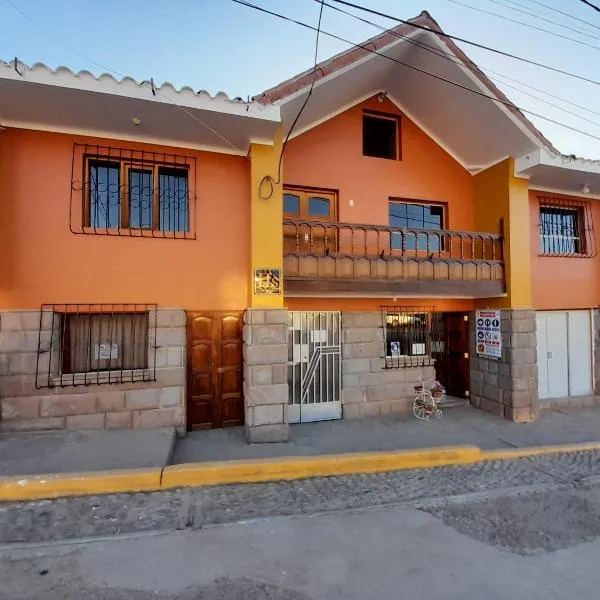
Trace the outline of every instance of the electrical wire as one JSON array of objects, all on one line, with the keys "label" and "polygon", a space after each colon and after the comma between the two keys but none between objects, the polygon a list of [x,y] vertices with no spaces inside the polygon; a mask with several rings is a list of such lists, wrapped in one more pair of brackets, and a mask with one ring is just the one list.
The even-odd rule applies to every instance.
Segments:
[{"label": "electrical wire", "polygon": [[[532,3],[553,11],[564,16],[566,16],[572,19],[582,23],[590,27],[596,28],[596,29],[600,30],[600,26],[588,22],[575,16],[544,3],[537,0],[527,0]],[[510,0],[514,2],[515,4],[514,0]]]},{"label": "electrical wire", "polygon": [[[507,100],[486,94],[482,92],[435,74],[372,49],[366,44],[355,43],[344,38],[321,29],[320,33],[379,56],[408,68],[467,91],[491,100],[497,103],[519,111],[522,113],[526,113],[584,136],[600,141],[600,137],[582,130],[576,128],[528,109],[524,109]],[[233,2],[265,13],[296,24],[308,29],[316,30],[315,27],[287,16],[277,13],[243,0],[230,0]]]},{"label": "electrical wire", "polygon": [[[316,80],[316,76],[318,60],[318,52],[322,18],[324,7],[324,0],[316,0],[320,2],[320,7],[316,35],[315,48],[313,66],[313,78],[308,93],[289,130],[283,143],[279,158],[278,164],[277,181],[270,175],[264,176],[259,185],[259,196],[264,200],[271,198],[274,192],[274,186],[281,183],[282,166],[283,156],[289,140],[294,128],[305,108],[312,94]],[[266,184],[269,190],[265,196],[262,192]]]},{"label": "electrical wire", "polygon": [[481,8],[470,5],[457,0],[446,0],[450,3],[464,7],[474,11],[493,16],[497,18],[523,26],[530,29],[538,31],[573,42],[574,43],[588,47],[600,52],[600,47],[578,39],[531,24]]},{"label": "electrical wire", "polygon": [[[529,64],[570,77],[596,85],[600,85],[600,81],[582,76],[554,67],[501,50],[494,48],[457,36],[403,19],[350,2],[346,0],[331,0],[337,3],[347,6],[394,21],[397,23],[402,23],[413,28],[432,33],[438,36],[467,44],[477,48],[491,52]],[[264,9],[265,12],[269,12]]]},{"label": "electrical wire", "polygon": [[591,33],[548,18],[535,12],[529,12],[530,7],[524,5],[514,1],[515,0],[508,0],[509,4],[505,1],[499,0],[487,0],[490,2],[521,14],[531,16],[537,19],[557,26],[590,38],[596,40],[600,40],[599,36]]},{"label": "electrical wire", "polygon": [[[383,32],[388,32],[392,34],[396,37],[441,57],[457,64],[463,64],[462,61],[453,54],[444,51],[439,48],[411,38],[388,29],[381,25],[338,7],[325,2],[325,6],[376,28]],[[600,116],[600,112],[598,112],[546,91],[481,65],[477,65],[482,69],[488,72],[538,92],[595,115]],[[514,86],[509,85],[502,81],[496,80],[505,85],[512,88],[540,101],[600,127],[600,123],[595,122],[567,109]],[[494,78],[490,76],[490,79],[494,80]],[[315,0],[317,3],[321,0]]]},{"label": "electrical wire", "polygon": [[600,12],[600,7],[587,0],[581,0],[581,2],[583,2],[585,4],[598,12]]},{"label": "electrical wire", "polygon": [[[4,0],[33,25],[44,33],[48,35],[64,47],[85,60],[106,72],[111,73],[122,79],[127,76],[96,61],[76,49],[68,44],[61,38],[55,35],[49,30],[41,25],[33,19],[11,0]],[[237,147],[230,140],[223,136],[195,115],[162,93],[152,83],[152,93],[160,97],[169,102],[178,108],[188,116],[210,131],[235,150]],[[143,82],[140,84],[143,88],[145,84],[151,82]]]}]

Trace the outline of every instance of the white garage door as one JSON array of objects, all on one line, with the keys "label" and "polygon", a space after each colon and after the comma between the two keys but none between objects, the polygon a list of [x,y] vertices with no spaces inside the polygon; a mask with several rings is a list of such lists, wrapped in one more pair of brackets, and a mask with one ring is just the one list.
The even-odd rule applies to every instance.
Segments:
[{"label": "white garage door", "polygon": [[536,313],[537,327],[539,394],[540,399],[583,395],[592,393],[592,366],[591,315],[589,311],[549,311]]}]

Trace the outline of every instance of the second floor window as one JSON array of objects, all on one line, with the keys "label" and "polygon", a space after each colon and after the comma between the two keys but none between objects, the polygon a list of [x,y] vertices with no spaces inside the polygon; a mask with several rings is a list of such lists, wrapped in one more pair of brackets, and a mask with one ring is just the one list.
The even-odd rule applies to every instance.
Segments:
[{"label": "second floor window", "polygon": [[[444,229],[444,205],[422,204],[396,201],[389,201],[389,226],[409,230],[413,229],[438,231]],[[390,242],[392,250],[417,250],[437,252],[443,249],[441,235],[422,233],[407,232],[392,232]]]},{"label": "second floor window", "polygon": [[564,208],[556,206],[540,206],[540,249],[542,254],[557,255],[578,255],[584,253],[585,240],[582,236],[582,211],[578,208]]},{"label": "second floor window", "polygon": [[164,232],[187,232],[189,227],[188,184],[188,169],[179,167],[175,168],[154,164],[129,164],[122,162],[91,159],[87,163],[88,173],[88,195],[84,212],[85,226],[101,229],[123,228],[156,230]]},{"label": "second floor window", "polygon": [[399,117],[396,115],[388,115],[375,112],[366,111],[363,115],[363,155],[365,156],[397,160],[400,154],[399,139]]}]

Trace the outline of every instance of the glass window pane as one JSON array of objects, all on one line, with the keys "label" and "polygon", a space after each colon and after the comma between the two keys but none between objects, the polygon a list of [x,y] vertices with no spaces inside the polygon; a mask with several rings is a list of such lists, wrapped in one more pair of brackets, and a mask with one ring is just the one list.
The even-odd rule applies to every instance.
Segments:
[{"label": "glass window pane", "polygon": [[131,228],[152,228],[153,180],[153,175],[151,171],[136,169],[129,169],[129,224]]},{"label": "glass window pane", "polygon": [[161,168],[159,171],[159,212],[160,230],[168,232],[185,232],[189,231],[189,199],[188,174],[187,170],[183,169]]},{"label": "glass window pane", "polygon": [[568,209],[549,207],[540,207],[540,248],[542,253],[555,254],[577,254],[581,252],[581,241],[579,229],[579,213],[578,209]]},{"label": "glass window pane", "polygon": [[293,194],[285,193],[283,203],[283,210],[284,214],[291,214],[298,215],[300,212],[300,200],[299,196]]},{"label": "glass window pane", "polygon": [[443,229],[443,211],[442,207],[436,206],[424,206],[424,223],[423,228],[428,229]]},{"label": "glass window pane", "polygon": [[118,163],[94,161],[90,163],[89,184],[90,220],[88,224],[92,227],[109,229],[119,227],[120,221],[120,168]]},{"label": "glass window pane", "polygon": [[308,202],[308,212],[309,216],[330,216],[330,204],[329,199],[324,198],[320,197],[309,197]]}]

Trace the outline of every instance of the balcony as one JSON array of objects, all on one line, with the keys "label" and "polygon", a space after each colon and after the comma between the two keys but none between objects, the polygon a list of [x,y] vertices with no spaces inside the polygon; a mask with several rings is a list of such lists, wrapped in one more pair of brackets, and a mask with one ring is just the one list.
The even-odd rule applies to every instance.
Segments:
[{"label": "balcony", "polygon": [[385,226],[285,219],[283,223],[284,245],[284,276],[287,296],[365,296],[380,297],[399,295],[405,296],[486,297],[505,295],[505,279],[503,255],[503,237],[499,234],[442,230],[408,229]]}]

